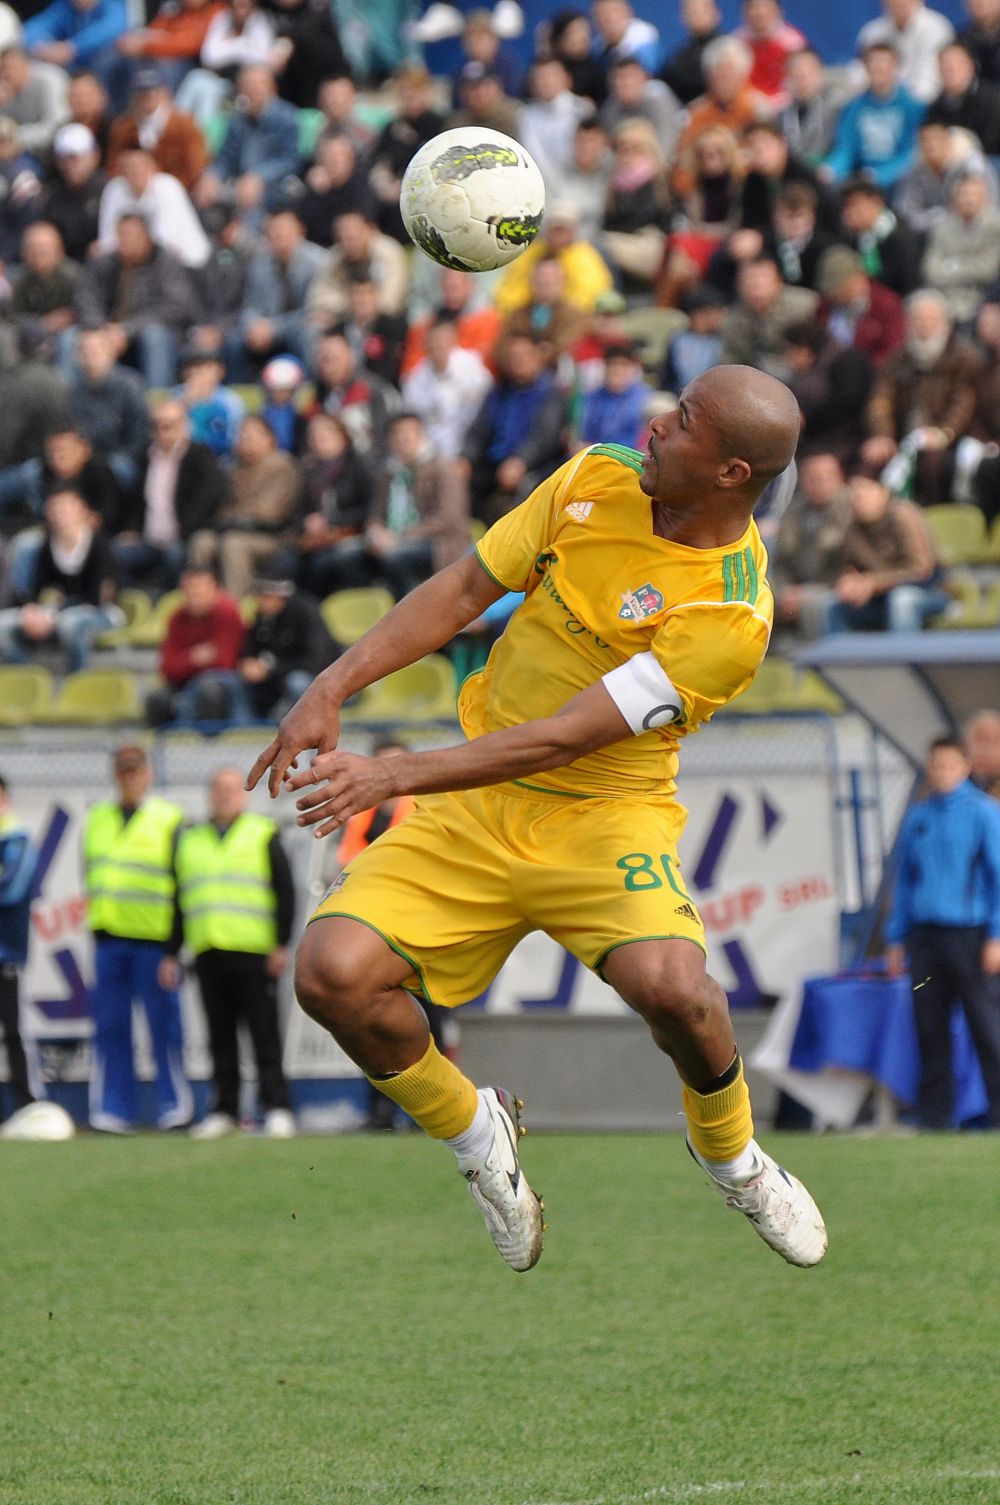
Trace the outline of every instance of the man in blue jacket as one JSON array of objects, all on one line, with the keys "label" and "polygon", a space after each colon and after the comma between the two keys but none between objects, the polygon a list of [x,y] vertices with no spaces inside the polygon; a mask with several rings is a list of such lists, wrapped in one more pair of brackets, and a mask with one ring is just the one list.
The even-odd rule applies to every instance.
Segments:
[{"label": "man in blue jacket", "polygon": [[1000,1129],[1000,806],[969,781],[970,765],[961,742],[944,737],[931,744],[926,767],[928,794],[906,813],[898,841],[898,871],[893,904],[885,932],[887,971],[895,977],[903,971],[908,953],[922,1066],[919,1107],[923,1127],[942,1130],[951,1126],[953,1101],[950,1018],[954,1001],[961,1001],[978,1056],[987,1093],[989,1125]]},{"label": "man in blue jacket", "polygon": [[27,1062],[19,1025],[19,972],[27,960],[31,895],[36,868],[36,853],[27,832],[9,811],[8,787],[5,779],[0,776],[0,1028],[7,1052],[10,1084],[17,1110],[33,1101]]},{"label": "man in blue jacket", "polygon": [[926,108],[899,82],[899,59],[894,46],[885,42],[876,42],[865,50],[863,61],[870,86],[845,106],[838,122],[833,147],[822,170],[822,175],[840,181],[858,174],[870,177],[884,190],[890,190],[912,166],[917,154],[919,126]]},{"label": "man in blue jacket", "polygon": [[90,70],[103,77],[115,66],[119,58],[114,45],[129,26],[126,0],[55,0],[24,24],[24,43],[31,56],[70,71]]}]

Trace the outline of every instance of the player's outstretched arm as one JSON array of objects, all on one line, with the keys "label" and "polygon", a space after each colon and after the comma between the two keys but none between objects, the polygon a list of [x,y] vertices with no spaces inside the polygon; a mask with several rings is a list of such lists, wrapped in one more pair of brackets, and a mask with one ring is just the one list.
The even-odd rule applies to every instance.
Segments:
[{"label": "player's outstretched arm", "polygon": [[335,751],[318,755],[310,768],[290,776],[288,786],[294,790],[309,789],[298,801],[299,825],[317,825],[316,837],[328,836],[353,814],[400,795],[459,790],[497,783],[567,765],[588,753],[633,735],[632,728],[600,680],[572,699],[558,714],[482,736],[460,746],[417,753],[404,753],[390,759],[373,759]]},{"label": "player's outstretched arm", "polygon": [[340,706],[351,696],[394,671],[413,663],[444,645],[506,592],[481,566],[477,555],[471,554],[444,569],[409,594],[314,681],[279,724],[277,735],[257,759],[245,783],[252,790],[267,770],[269,793],[275,798],[286,773],[303,751],[314,748],[325,754],[337,748]]}]

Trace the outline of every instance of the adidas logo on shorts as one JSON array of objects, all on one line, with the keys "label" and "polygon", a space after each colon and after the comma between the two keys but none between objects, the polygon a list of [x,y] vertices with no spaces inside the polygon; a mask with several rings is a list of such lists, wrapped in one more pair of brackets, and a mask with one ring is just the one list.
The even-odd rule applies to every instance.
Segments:
[{"label": "adidas logo on shorts", "polygon": [[675,914],[679,916],[693,921],[697,919],[697,914],[693,906],[689,903],[685,903],[675,908]]}]

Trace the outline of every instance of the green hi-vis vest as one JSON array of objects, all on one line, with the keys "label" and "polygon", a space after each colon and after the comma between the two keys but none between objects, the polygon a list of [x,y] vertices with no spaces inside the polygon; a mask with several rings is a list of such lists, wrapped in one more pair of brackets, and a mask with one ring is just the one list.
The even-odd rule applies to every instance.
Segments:
[{"label": "green hi-vis vest", "polygon": [[166,941],[172,929],[175,887],[172,865],[173,837],[183,818],[180,808],[156,796],[144,801],[126,823],[120,804],[108,802],[92,806],[85,821],[83,845],[89,928],[127,939]]},{"label": "green hi-vis vest", "polygon": [[277,949],[276,906],[268,847],[277,827],[270,818],[244,812],[221,835],[211,822],[182,831],[177,851],[177,873],[186,945],[197,955],[209,949],[266,955]]}]

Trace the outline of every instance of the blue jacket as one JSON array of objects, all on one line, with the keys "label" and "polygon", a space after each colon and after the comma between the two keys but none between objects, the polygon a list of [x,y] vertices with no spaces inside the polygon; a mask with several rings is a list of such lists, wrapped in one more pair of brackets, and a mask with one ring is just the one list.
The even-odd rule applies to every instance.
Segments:
[{"label": "blue jacket", "polygon": [[22,967],[27,959],[31,895],[38,858],[27,832],[8,816],[0,821],[0,962]]},{"label": "blue jacket", "polygon": [[622,392],[614,393],[602,386],[586,394],[583,401],[581,425],[581,442],[586,445],[597,443],[616,443],[630,447],[637,447],[645,424],[644,416],[650,390],[644,381],[638,380]]},{"label": "blue jacket", "polygon": [[900,86],[890,98],[884,100],[868,91],[850,101],[844,108],[838,123],[834,145],[825,162],[838,180],[861,172],[868,173],[882,188],[891,188],[912,166],[917,153],[918,131],[926,107]]},{"label": "blue jacket", "polygon": [[68,0],[54,0],[51,4],[25,23],[23,30],[25,45],[29,51],[38,43],[71,41],[75,48],[74,66],[87,66],[98,53],[115,42],[129,28],[129,23],[126,0],[99,0],[91,9],[79,10]]},{"label": "blue jacket", "polygon": [[967,781],[948,795],[931,795],[910,808],[903,821],[898,842],[898,871],[893,903],[884,936],[889,944],[902,944],[914,925],[929,924],[957,927],[984,927],[990,939],[1000,939],[1000,804]]},{"label": "blue jacket", "polygon": [[257,119],[242,111],[234,112],[221,148],[212,165],[212,170],[222,181],[229,181],[249,172],[255,173],[270,187],[296,172],[299,162],[298,135],[298,116],[294,106],[276,98]]}]

